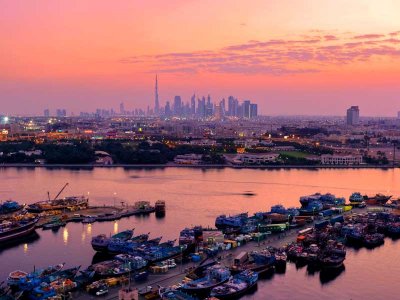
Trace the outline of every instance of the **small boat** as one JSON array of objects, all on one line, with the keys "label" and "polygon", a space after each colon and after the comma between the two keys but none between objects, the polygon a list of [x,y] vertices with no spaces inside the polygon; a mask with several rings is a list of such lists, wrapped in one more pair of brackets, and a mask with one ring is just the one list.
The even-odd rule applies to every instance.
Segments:
[{"label": "small boat", "polygon": [[236,275],[231,279],[227,282],[223,284],[212,289],[210,295],[211,297],[215,297],[222,300],[225,299],[237,299],[248,292],[251,289],[256,286],[258,279],[258,273],[248,270],[246,270]]},{"label": "small boat", "polygon": [[0,215],[8,214],[19,211],[20,210],[24,207],[24,205],[20,205],[18,202],[10,200],[8,200],[0,204]]},{"label": "small boat", "polygon": [[322,257],[318,260],[320,260],[320,264],[322,268],[338,268],[342,266],[345,259],[345,257],[336,255],[327,255],[329,256]]},{"label": "small boat", "polygon": [[155,204],[155,213],[157,217],[161,217],[165,216],[166,210],[166,205],[164,200],[157,200]]},{"label": "small boat", "polygon": [[34,218],[32,219],[24,219],[17,221],[11,220],[13,221],[5,221],[2,223],[0,223],[0,243],[5,243],[14,240],[20,239],[29,235],[35,230],[36,223],[39,221],[39,218]]},{"label": "small boat", "polygon": [[228,281],[231,275],[230,271],[226,268],[219,265],[215,265],[210,267],[206,271],[206,276],[189,282],[184,284],[181,288],[182,291],[187,293],[201,295],[205,295],[209,293],[213,288]]},{"label": "small boat", "polygon": [[85,217],[82,221],[83,224],[90,224],[96,222],[97,218],[96,216],[89,216]]},{"label": "small boat", "polygon": [[56,230],[66,225],[66,222],[61,220],[58,218],[54,217],[51,221],[42,225],[43,229],[49,229]]},{"label": "small boat", "polygon": [[376,195],[371,197],[366,195],[363,196],[363,199],[367,205],[382,205],[386,204],[387,201],[391,199],[392,195],[388,196],[381,194],[376,194]]},{"label": "small boat", "polygon": [[149,274],[147,271],[143,271],[143,272],[138,273],[134,275],[134,280],[137,282],[145,281],[148,278]]},{"label": "small boat", "polygon": [[50,266],[44,269],[42,269],[34,270],[33,272],[29,273],[22,271],[19,270],[11,272],[8,277],[7,282],[9,286],[19,285],[20,284],[25,282],[27,278],[37,278],[42,279],[48,276],[56,274],[61,271],[64,267],[66,263],[64,263],[53,266]]},{"label": "small boat", "polygon": [[381,245],[384,244],[384,234],[376,233],[372,234],[366,234],[364,238],[364,245],[368,248],[373,248]]},{"label": "small boat", "polygon": [[109,237],[108,238],[105,234],[101,234],[96,236],[92,238],[91,244],[93,249],[98,252],[107,252],[108,246],[110,242],[114,239],[127,240],[131,238],[133,234],[134,230],[126,230]]},{"label": "small boat", "polygon": [[55,289],[48,284],[47,283],[43,283],[39,286],[35,287],[31,293],[29,295],[29,299],[34,300],[41,300],[48,299],[57,295]]},{"label": "small boat", "polygon": [[111,213],[107,213],[100,215],[97,216],[96,221],[100,222],[111,221],[117,220],[121,218],[121,215],[117,212],[115,211]]},{"label": "small boat", "polygon": [[217,229],[234,228],[238,228],[238,229],[245,225],[246,222],[248,218],[248,213],[242,213],[237,215],[231,216],[221,215],[216,218],[215,225]]}]

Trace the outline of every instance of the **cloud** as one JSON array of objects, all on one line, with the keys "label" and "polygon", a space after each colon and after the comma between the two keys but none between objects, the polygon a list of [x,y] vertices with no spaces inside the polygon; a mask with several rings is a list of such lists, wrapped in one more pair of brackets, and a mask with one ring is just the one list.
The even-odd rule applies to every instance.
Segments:
[{"label": "cloud", "polygon": [[331,41],[339,39],[334,35],[325,35],[324,37],[326,41]]},{"label": "cloud", "polygon": [[400,54],[400,40],[391,34],[367,34],[349,37],[349,33],[335,33],[335,35],[320,32],[321,36],[309,36],[305,35],[289,39],[272,39],[263,41],[253,40],[241,44],[229,45],[219,49],[188,52],[180,52],[162,53],[155,55],[132,56],[121,59],[119,63],[140,65],[150,72],[169,73],[224,73],[247,74],[270,74],[276,76],[319,72],[331,66],[346,65],[358,62],[368,62],[377,57],[398,58]]},{"label": "cloud", "polygon": [[355,39],[374,39],[383,38],[386,36],[382,34],[365,34],[363,35],[359,35],[352,37]]}]

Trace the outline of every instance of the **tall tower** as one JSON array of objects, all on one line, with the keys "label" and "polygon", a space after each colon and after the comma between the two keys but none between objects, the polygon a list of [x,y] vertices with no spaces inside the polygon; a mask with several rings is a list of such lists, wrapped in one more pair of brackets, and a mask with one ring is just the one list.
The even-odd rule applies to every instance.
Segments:
[{"label": "tall tower", "polygon": [[156,74],[155,85],[155,104],[154,113],[157,115],[159,115],[159,107],[158,90],[158,79]]}]

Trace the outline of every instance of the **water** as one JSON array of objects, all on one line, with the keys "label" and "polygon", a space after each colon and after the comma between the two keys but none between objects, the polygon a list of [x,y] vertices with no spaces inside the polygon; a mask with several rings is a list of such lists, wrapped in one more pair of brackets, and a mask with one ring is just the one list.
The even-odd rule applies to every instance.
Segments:
[{"label": "water", "polygon": [[[65,262],[70,266],[81,265],[85,267],[91,263],[94,253],[90,245],[91,236],[101,233],[111,234],[130,228],[135,228],[135,234],[151,232],[152,237],[163,236],[163,240],[176,239],[180,230],[186,226],[201,224],[212,226],[217,215],[247,211],[251,213],[268,210],[273,205],[278,203],[288,206],[298,206],[300,196],[318,192],[324,193],[330,192],[347,198],[352,192],[357,191],[368,194],[385,193],[400,195],[400,188],[397,184],[400,180],[400,170],[365,169],[285,170],[169,168],[163,169],[127,169],[119,168],[83,169],[5,168],[0,170],[0,199],[5,200],[11,198],[27,204],[47,198],[47,190],[54,197],[65,183],[70,182],[63,195],[74,195],[89,194],[91,204],[102,205],[118,204],[122,201],[131,204],[139,200],[148,200],[154,203],[158,199],[166,199],[167,207],[166,218],[158,219],[153,214],[147,217],[132,217],[115,222],[97,223],[86,225],[71,223],[57,232],[37,230],[39,238],[7,249],[0,250],[0,282],[5,279],[10,271],[17,269],[32,270],[34,266],[39,267]],[[276,274],[269,280],[260,281],[257,292],[245,299],[314,299],[323,297],[327,299],[398,299],[397,280],[400,276],[400,242],[386,239],[384,246],[371,251],[365,249],[355,250],[349,249],[344,270],[334,278],[318,273],[310,274],[306,268],[296,269],[295,265],[289,264],[285,275]],[[243,196],[246,191],[252,191],[256,196]]]}]

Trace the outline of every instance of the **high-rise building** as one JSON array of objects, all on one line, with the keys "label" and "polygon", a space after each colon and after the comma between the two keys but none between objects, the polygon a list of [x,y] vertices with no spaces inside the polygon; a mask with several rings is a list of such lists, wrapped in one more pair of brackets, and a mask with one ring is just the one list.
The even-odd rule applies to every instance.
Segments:
[{"label": "high-rise building", "polygon": [[347,111],[346,124],[351,126],[359,124],[359,107],[357,106],[351,106]]},{"label": "high-rise building", "polygon": [[246,118],[250,118],[250,104],[251,104],[250,100],[245,100],[243,103],[243,117]]},{"label": "high-rise building", "polygon": [[180,96],[175,96],[174,99],[174,106],[173,108],[175,117],[176,116],[180,116],[182,113],[182,101]]},{"label": "high-rise building", "polygon": [[228,111],[227,115],[229,116],[236,117],[238,114],[238,100],[233,97],[234,96],[229,96],[228,101]]},{"label": "high-rise building", "polygon": [[57,109],[56,112],[57,117],[66,117],[67,113],[66,115],[66,110],[64,109]]},{"label": "high-rise building", "polygon": [[165,116],[169,117],[172,115],[171,106],[170,108],[170,103],[171,102],[167,101],[165,107]]},{"label": "high-rise building", "polygon": [[398,119],[400,119],[400,112],[399,110],[397,115]]},{"label": "high-rise building", "polygon": [[125,113],[124,103],[122,101],[120,104],[120,114],[122,115],[126,114]]},{"label": "high-rise building", "polygon": [[191,98],[191,105],[190,114],[193,116],[195,116],[196,112],[196,108],[195,107],[196,103],[195,94],[193,94]]},{"label": "high-rise building", "polygon": [[258,105],[253,103],[251,103],[250,106],[250,118],[256,118],[258,115]]},{"label": "high-rise building", "polygon": [[155,102],[154,111],[156,115],[159,115],[160,111],[159,103],[158,92],[158,78],[156,74],[155,85]]},{"label": "high-rise building", "polygon": [[49,109],[45,109],[44,112],[44,117],[49,117],[50,116],[50,112]]}]

